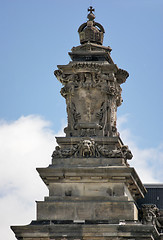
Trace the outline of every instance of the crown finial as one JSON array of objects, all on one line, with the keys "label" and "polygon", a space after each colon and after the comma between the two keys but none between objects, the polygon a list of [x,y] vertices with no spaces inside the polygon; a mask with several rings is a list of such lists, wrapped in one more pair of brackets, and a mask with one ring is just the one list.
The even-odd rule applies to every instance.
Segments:
[{"label": "crown finial", "polygon": [[88,8],[89,15],[88,13],[87,18],[90,20],[88,21],[93,21],[95,18],[95,16],[93,12],[96,10],[91,6]]},{"label": "crown finial", "polygon": [[91,5],[88,9],[89,12],[91,13],[95,11],[95,10]]},{"label": "crown finial", "polygon": [[82,24],[79,28],[78,30],[80,37],[80,43],[82,44],[87,42],[91,42],[102,45],[103,41],[104,29],[102,25],[94,21],[95,17],[96,16],[92,13],[96,10],[91,6],[88,8],[89,15],[88,13],[88,17],[87,15],[88,20],[87,22]]}]

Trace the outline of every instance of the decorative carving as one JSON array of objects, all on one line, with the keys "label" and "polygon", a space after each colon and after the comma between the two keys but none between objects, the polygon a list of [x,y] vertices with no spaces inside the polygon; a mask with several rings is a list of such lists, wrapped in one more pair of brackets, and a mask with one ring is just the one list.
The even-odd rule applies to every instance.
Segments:
[{"label": "decorative carving", "polygon": [[58,158],[62,157],[62,153],[61,148],[60,146],[56,146],[54,152],[53,150],[52,159],[54,158]]},{"label": "decorative carving", "polygon": [[99,119],[99,125],[103,127],[104,127],[106,120],[105,118],[107,109],[105,103],[106,102],[102,102],[100,110],[97,114],[96,112],[96,118]]},{"label": "decorative carving", "polygon": [[[125,160],[130,159],[132,154],[130,150],[129,151],[128,146],[122,146],[122,148],[118,149],[110,149],[106,147],[108,146],[99,145],[96,143],[95,142],[93,139],[89,138],[90,139],[83,139],[77,144],[70,147],[70,148],[63,149],[62,150],[60,146],[56,146],[55,150],[52,155],[52,159],[57,158],[78,157],[88,157],[86,158],[93,157],[98,157],[117,158],[124,158]],[[130,156],[128,152],[130,152],[131,155]]]},{"label": "decorative carving", "polygon": [[68,121],[68,125],[64,130],[64,131],[67,135],[68,132],[71,137],[72,135],[73,130],[76,130],[77,129],[76,126],[78,122],[78,121],[81,117],[81,115],[78,111],[77,113],[76,107],[74,103],[75,102],[69,101],[69,99],[67,99],[67,107]]},{"label": "decorative carving", "polygon": [[[100,66],[99,64],[91,63],[75,63],[77,64],[73,64],[73,68],[78,69],[85,68],[85,71],[74,74],[65,74],[60,70],[56,70],[54,73],[57,78],[64,86],[61,91],[62,96],[64,96],[68,94],[69,93],[73,94],[75,88],[81,87],[88,88],[88,89],[92,87],[92,88],[97,87],[95,88],[101,89],[101,91],[111,96],[115,96],[117,100],[118,106],[121,98],[121,92],[122,90],[119,84],[115,82],[115,77],[111,74],[106,74],[100,73]],[[94,70],[94,72],[91,71]]]},{"label": "decorative carving", "polygon": [[116,74],[117,82],[121,84],[124,83],[129,76],[129,73],[127,71],[122,69],[118,69],[117,73]]},{"label": "decorative carving", "polygon": [[92,140],[87,139],[85,140],[80,141],[79,146],[78,144],[78,149],[75,154],[75,156],[84,157],[94,157],[96,156],[95,149],[95,142]]},{"label": "decorative carving", "polygon": [[92,79],[92,74],[88,72],[87,72],[85,73],[84,74],[84,80],[82,84],[82,87],[88,89],[93,88],[91,87],[95,87],[94,86]]},{"label": "decorative carving", "polygon": [[56,70],[55,69],[54,74],[59,81],[61,82],[62,78],[62,72],[59,68],[58,70]]},{"label": "decorative carving", "polygon": [[96,136],[96,129],[94,128],[81,128],[79,134],[81,137],[89,137],[92,136],[90,137]]},{"label": "decorative carving", "polygon": [[52,159],[56,158],[60,158],[62,157],[64,158],[73,156],[76,157],[94,157],[96,156],[95,149],[95,142],[91,139],[83,139],[85,140],[81,140],[79,144],[71,147],[72,148],[66,149],[61,149],[61,147],[60,146],[56,146],[55,150],[52,155]]},{"label": "decorative carving", "polygon": [[109,157],[114,158],[118,158],[123,157],[125,160],[130,159],[131,159],[133,155],[132,154],[130,150],[129,151],[128,146],[123,145],[121,148],[121,149],[110,150],[105,147],[101,145],[99,145],[98,144],[97,149],[101,156]]},{"label": "decorative carving", "polygon": [[116,149],[118,150],[110,150],[101,145],[99,145],[98,144],[97,149],[101,156],[115,158],[123,157],[122,152],[123,151]]},{"label": "decorative carving", "polygon": [[121,148],[124,159],[127,160],[127,159],[130,160],[132,159],[133,155],[129,149],[127,145],[123,145],[122,148]]},{"label": "decorative carving", "polygon": [[76,83],[79,79],[78,80],[78,75],[76,74],[64,74],[63,71],[59,70],[55,70],[54,73],[54,74],[59,81],[64,85],[68,83],[69,82],[71,82]]},{"label": "decorative carving", "polygon": [[82,69],[85,73],[85,71],[96,72],[100,72],[101,70],[102,65],[101,67],[101,65],[97,63],[94,63],[90,62],[92,63],[86,62],[82,62],[78,63],[73,63],[73,66],[72,67],[74,71],[80,70]]},{"label": "decorative carving", "polygon": [[67,103],[67,107],[68,119],[68,129],[69,127],[72,131],[72,129],[76,129],[76,124],[77,124],[79,119],[81,118],[81,114],[77,112],[75,104],[72,102],[71,103]]},{"label": "decorative carving", "polygon": [[116,103],[117,107],[121,105],[123,101],[122,96],[121,98],[122,87],[121,89],[120,85],[117,84],[117,87],[116,92],[117,90],[116,99]]},{"label": "decorative carving", "polygon": [[156,206],[155,204],[143,204],[141,210],[141,217],[140,215],[142,223],[148,225],[154,225],[158,227],[162,227],[161,226],[158,220],[157,219],[160,215],[159,210]]},{"label": "decorative carving", "polygon": [[[83,137],[106,136],[118,136],[116,125],[117,117],[117,107],[121,105],[122,102],[120,82],[116,78],[121,76],[126,77],[128,73],[124,70],[119,69],[116,74],[112,72],[110,73],[104,73],[101,71],[102,67],[99,63],[87,62],[80,62],[74,63],[73,61],[71,67],[74,73],[72,74],[64,74],[62,70],[56,70],[55,74],[58,79],[64,86],[61,90],[62,96],[66,98],[68,118],[68,126],[65,130],[66,136],[79,136]],[[80,118],[81,119],[81,123],[87,125],[89,123],[99,126],[93,127],[77,127]],[[75,107],[75,103],[79,98],[81,106],[78,103]],[[95,103],[101,100],[101,105]],[[97,109],[92,107],[97,106]]]},{"label": "decorative carving", "polygon": [[77,152],[77,147],[75,146],[70,147],[72,148],[66,149],[61,149],[61,148],[60,146],[56,146],[55,150],[52,155],[52,159],[56,158],[60,158],[64,157],[62,158],[70,157],[75,154],[76,150]]},{"label": "decorative carving", "polygon": [[73,81],[69,81],[69,82],[65,84],[65,85],[61,90],[60,92],[62,96],[66,98],[66,97],[68,94],[73,95],[74,93],[74,91],[75,85]]}]

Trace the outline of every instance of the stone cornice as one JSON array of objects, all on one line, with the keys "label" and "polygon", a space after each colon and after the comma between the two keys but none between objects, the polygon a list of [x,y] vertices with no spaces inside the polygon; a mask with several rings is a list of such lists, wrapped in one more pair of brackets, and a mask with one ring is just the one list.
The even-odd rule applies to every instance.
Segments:
[{"label": "stone cornice", "polygon": [[146,190],[138,176],[134,168],[131,168],[123,166],[119,166],[115,167],[111,166],[101,167],[87,167],[61,168],[56,168],[52,165],[47,168],[37,168],[38,173],[39,171],[40,176],[46,185],[49,185],[50,182],[89,182],[94,182],[98,181],[102,182],[105,181],[121,183],[125,183],[131,192],[132,195],[135,199],[144,197]]}]

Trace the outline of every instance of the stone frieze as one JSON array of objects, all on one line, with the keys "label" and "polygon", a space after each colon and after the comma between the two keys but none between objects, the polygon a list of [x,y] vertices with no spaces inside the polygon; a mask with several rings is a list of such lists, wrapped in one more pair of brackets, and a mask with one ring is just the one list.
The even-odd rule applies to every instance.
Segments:
[{"label": "stone frieze", "polygon": [[93,157],[97,157],[116,158],[124,158],[125,160],[130,159],[132,159],[133,156],[131,152],[128,148],[128,146],[124,145],[121,148],[117,149],[110,149],[105,146],[97,144],[93,139],[82,139],[78,144],[65,148],[61,148],[60,146],[56,146],[55,150],[52,155],[52,159],[59,158],[63,158],[74,157],[78,158],[79,157],[88,158]]}]

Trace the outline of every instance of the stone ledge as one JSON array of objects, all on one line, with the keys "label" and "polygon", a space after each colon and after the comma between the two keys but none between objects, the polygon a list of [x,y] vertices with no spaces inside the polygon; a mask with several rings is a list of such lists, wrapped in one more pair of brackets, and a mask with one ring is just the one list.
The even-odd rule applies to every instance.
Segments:
[{"label": "stone ledge", "polygon": [[[102,197],[104,196],[100,197],[94,197],[96,196],[90,197],[87,196],[83,197],[79,196],[79,197],[74,196],[62,197],[57,197],[51,196],[49,197],[45,197],[45,202],[86,202],[84,201],[91,202],[109,202],[107,201],[112,202],[124,202],[128,201],[128,197],[126,196],[116,196]],[[43,202],[41,201],[35,201],[38,202]],[[131,201],[129,202],[133,202],[135,201]]]},{"label": "stone ledge", "polygon": [[63,144],[67,145],[76,144],[80,142],[82,138],[83,139],[88,138],[92,138],[96,143],[101,144],[111,144],[120,143],[118,144],[123,145],[123,143],[120,137],[56,137],[57,143],[62,145]]},{"label": "stone ledge", "polygon": [[32,224],[24,226],[13,226],[10,228],[14,231],[17,238],[23,238],[24,240],[35,239],[39,238],[44,239],[63,239],[63,236],[66,236],[66,239],[91,239],[89,238],[95,239],[99,238],[102,239],[106,239],[110,240],[110,238],[114,240],[120,239],[124,239],[131,240],[151,240],[155,239],[158,240],[160,239],[160,235],[155,227],[151,225],[143,225],[139,223],[125,223],[125,225],[115,224],[95,224],[78,224],[74,223],[62,224],[59,223],[57,224],[50,221],[45,225],[41,224],[37,225]]},{"label": "stone ledge", "polygon": [[122,158],[87,158],[76,158],[70,157],[72,158],[57,158],[53,159],[53,163],[48,167],[52,167],[56,168],[61,167],[67,168],[66,167],[86,167],[96,167],[118,166],[124,166],[126,165],[124,159]]}]

